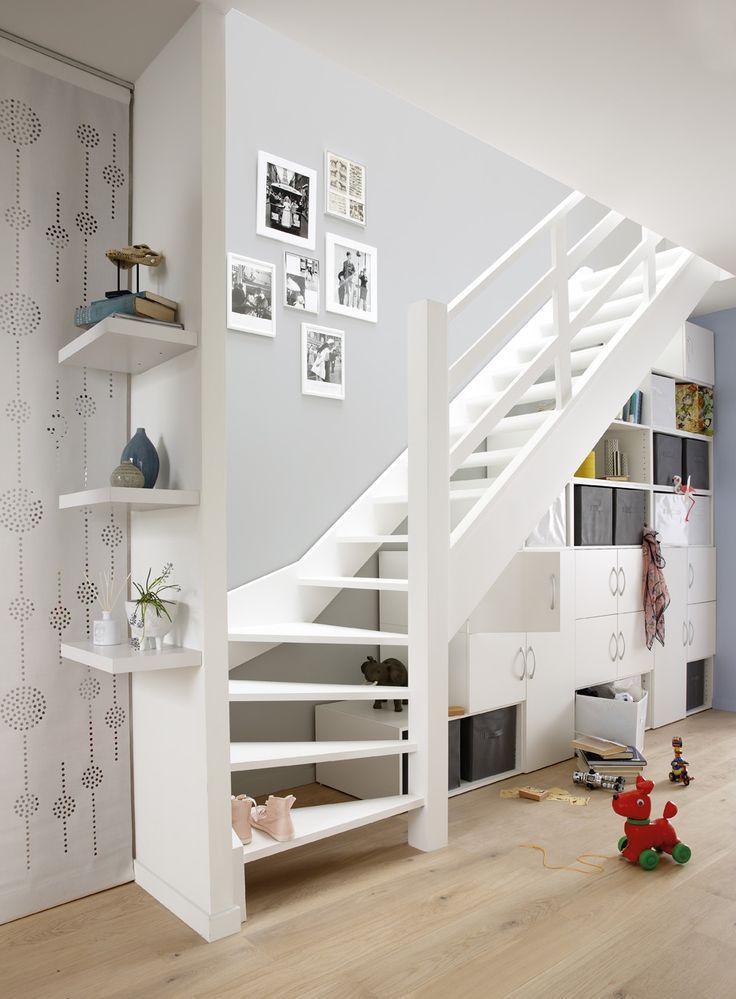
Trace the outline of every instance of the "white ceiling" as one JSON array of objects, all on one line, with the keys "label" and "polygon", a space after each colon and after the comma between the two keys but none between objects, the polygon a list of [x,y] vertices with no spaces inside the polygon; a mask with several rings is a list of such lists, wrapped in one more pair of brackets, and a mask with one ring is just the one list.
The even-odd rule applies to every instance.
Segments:
[{"label": "white ceiling", "polygon": [[235,6],[426,110],[642,223],[736,274],[736,142],[733,122],[736,103],[736,3],[732,0],[554,0],[366,0],[362,1],[237,0]]}]

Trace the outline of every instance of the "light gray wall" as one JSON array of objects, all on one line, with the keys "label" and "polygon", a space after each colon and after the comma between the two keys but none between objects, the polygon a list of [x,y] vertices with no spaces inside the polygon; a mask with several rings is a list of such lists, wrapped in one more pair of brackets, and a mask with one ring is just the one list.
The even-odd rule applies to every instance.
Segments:
[{"label": "light gray wall", "polygon": [[736,308],[704,316],[697,316],[696,323],[714,331],[716,381],[714,426],[715,536],[717,547],[717,591],[720,595],[717,617],[716,659],[714,685],[714,707],[736,712],[736,620],[729,607],[729,596],[733,591],[734,567],[736,563],[736,529],[733,513],[736,490],[736,450],[733,443],[736,438]]}]

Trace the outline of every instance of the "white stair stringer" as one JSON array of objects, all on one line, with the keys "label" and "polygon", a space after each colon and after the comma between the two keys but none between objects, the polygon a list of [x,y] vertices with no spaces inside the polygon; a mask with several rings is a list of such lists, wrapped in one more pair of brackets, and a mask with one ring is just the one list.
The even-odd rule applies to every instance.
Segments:
[{"label": "white stair stringer", "polygon": [[649,371],[672,338],[674,329],[687,317],[717,276],[716,267],[682,250],[678,261],[661,281],[651,302],[645,300],[592,362],[576,384],[573,397],[564,408],[550,412],[549,418],[494,481],[490,490],[451,536],[448,638],[453,636],[499,575],[570,478],[570,470],[575,468],[609,426],[612,415]]}]

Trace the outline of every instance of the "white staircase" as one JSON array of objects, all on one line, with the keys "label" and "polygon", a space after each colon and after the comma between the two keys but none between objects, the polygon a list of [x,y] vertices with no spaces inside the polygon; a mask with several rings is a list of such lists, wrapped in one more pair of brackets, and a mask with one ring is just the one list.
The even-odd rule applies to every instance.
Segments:
[{"label": "white staircase", "polygon": [[[568,217],[585,199],[577,193],[570,196],[448,305],[425,301],[412,307],[409,319],[409,446],[297,563],[229,592],[230,667],[246,662],[281,643],[408,646],[410,689],[300,682],[230,681],[230,701],[336,700],[408,697],[410,740],[331,743],[238,743],[231,746],[231,769],[246,770],[297,763],[409,754],[409,795],[294,810],[296,840],[281,845],[258,834],[242,854],[245,862],[404,811],[409,813],[409,842],[423,850],[441,847],[447,835],[447,654],[449,641],[517,551],[588,452],[718,274],[717,269],[680,247],[656,252],[659,237],[646,231],[620,264],[597,273],[583,266],[590,255],[625,219],[610,211],[569,249],[566,237]],[[551,239],[551,265],[533,286],[448,369],[447,323],[511,266],[535,239]],[[343,588],[408,593],[409,634],[325,625],[316,620]],[[409,547],[409,579],[370,578],[359,574],[368,558],[385,545]],[[455,479],[465,469],[482,473],[485,478]]]}]

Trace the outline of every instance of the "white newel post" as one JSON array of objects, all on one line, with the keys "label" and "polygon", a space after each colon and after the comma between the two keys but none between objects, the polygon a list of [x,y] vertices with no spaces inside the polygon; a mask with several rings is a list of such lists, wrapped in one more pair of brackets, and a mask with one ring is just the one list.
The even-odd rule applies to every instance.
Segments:
[{"label": "white newel post", "polygon": [[447,310],[445,304],[423,301],[410,306],[408,334],[408,538],[409,591],[408,600],[409,643],[409,739],[417,743],[417,751],[409,757],[409,792],[424,795],[425,806],[409,814],[409,844],[424,851],[440,848],[447,844],[448,778],[448,614],[450,517],[449,500],[449,440]]},{"label": "white newel post", "polygon": [[561,409],[570,401],[572,389],[571,382],[571,361],[570,354],[571,346],[566,223],[566,217],[561,217],[554,221],[551,232],[551,264],[555,271],[555,279],[552,300],[554,334],[557,340],[557,355],[555,365],[556,389],[556,408]]}]

